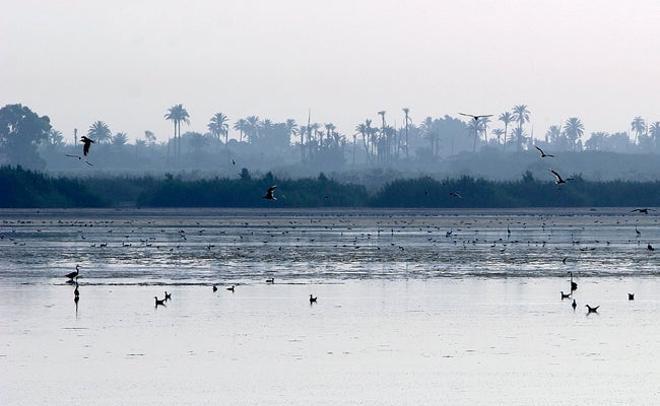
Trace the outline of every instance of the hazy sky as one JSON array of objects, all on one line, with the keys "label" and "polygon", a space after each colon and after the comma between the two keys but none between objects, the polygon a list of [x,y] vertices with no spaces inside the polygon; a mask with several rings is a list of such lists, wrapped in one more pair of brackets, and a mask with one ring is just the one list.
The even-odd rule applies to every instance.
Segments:
[{"label": "hazy sky", "polygon": [[150,128],[163,140],[172,130],[162,117],[170,104],[183,103],[191,114],[191,130],[205,131],[209,117],[220,110],[234,119],[252,114],[277,120],[291,118],[305,122],[310,107],[313,122],[333,122],[348,135],[363,118],[376,118],[378,110],[386,110],[388,121],[401,123],[401,107],[410,106],[413,119],[459,112],[500,113],[515,104],[526,103],[531,110],[535,137],[542,136],[548,125],[558,123],[571,116],[581,116],[587,131],[627,129],[633,116],[641,115],[649,121],[660,121],[660,3],[656,0],[528,1],[336,0],[246,0],[150,1],[0,0],[0,104],[22,102],[42,114],[50,115],[53,124],[69,138],[73,128],[86,129],[94,120],[105,120],[114,132],[126,131],[132,139]]}]

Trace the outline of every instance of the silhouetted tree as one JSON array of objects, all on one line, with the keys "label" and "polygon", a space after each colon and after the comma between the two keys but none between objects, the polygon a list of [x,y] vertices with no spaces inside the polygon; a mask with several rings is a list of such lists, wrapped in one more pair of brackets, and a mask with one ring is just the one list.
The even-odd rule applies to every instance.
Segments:
[{"label": "silhouetted tree", "polygon": [[516,136],[517,149],[519,152],[522,148],[522,144],[524,139],[523,134],[523,125],[530,120],[530,112],[525,104],[513,106],[513,112],[512,116],[514,121],[518,122],[518,130]]},{"label": "silhouetted tree", "polygon": [[584,127],[580,119],[576,117],[570,117],[564,125],[564,131],[569,142],[571,150],[575,150],[578,145],[578,141],[584,132]]},{"label": "silhouetted tree", "polygon": [[229,143],[228,142],[228,128],[229,130],[228,117],[220,112],[214,115],[210,120],[207,126],[210,132],[215,136],[217,140],[220,140],[220,137],[224,135],[225,139],[225,144]]},{"label": "silhouetted tree", "polygon": [[180,145],[181,145],[181,122],[188,124],[190,123],[189,118],[190,116],[188,112],[183,106],[182,104],[178,104],[169,108],[167,113],[164,116],[166,120],[172,121],[174,128],[174,136],[175,154],[178,161],[181,151]]},{"label": "silhouetted tree", "polygon": [[48,140],[49,134],[51,130],[50,119],[46,116],[39,116],[27,107],[20,104],[7,105],[0,109],[0,163],[4,152],[6,159],[9,163],[22,166],[27,168],[40,169],[45,168],[45,163],[37,153],[37,147],[40,142]]}]

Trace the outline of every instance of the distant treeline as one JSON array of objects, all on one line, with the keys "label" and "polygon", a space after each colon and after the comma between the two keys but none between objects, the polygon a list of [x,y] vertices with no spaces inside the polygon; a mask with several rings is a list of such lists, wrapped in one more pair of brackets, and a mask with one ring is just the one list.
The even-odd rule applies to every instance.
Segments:
[{"label": "distant treeline", "polygon": [[[639,182],[619,181],[595,182],[576,177],[566,185],[558,186],[551,182],[538,180],[529,172],[517,181],[491,181],[469,177],[439,180],[428,177],[394,180],[375,192],[369,193],[363,185],[337,182],[321,174],[317,177],[292,180],[276,178],[270,173],[254,179],[245,168],[238,179],[215,178],[190,180],[167,175],[163,178],[147,177],[109,177],[77,178],[55,177],[17,167],[0,167],[0,208],[93,207],[416,207],[458,208],[521,207],[605,207],[656,206],[660,200],[660,182]],[[267,201],[262,197],[270,185],[277,185],[276,201]]]}]

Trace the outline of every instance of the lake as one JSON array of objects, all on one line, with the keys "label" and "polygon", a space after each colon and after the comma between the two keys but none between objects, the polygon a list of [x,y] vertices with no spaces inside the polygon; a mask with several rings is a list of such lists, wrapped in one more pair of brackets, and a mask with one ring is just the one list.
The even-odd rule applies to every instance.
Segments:
[{"label": "lake", "polygon": [[[652,360],[660,348],[658,255],[646,247],[660,241],[659,216],[634,214],[628,209],[587,209],[499,210],[224,210],[208,209],[136,210],[0,210],[0,404],[210,404],[355,405],[447,404],[470,405],[655,404],[660,398],[660,369]],[[80,302],[73,302],[73,287],[63,276],[79,265]],[[577,284],[575,312],[559,292],[570,292],[570,272]],[[154,296],[162,298],[165,290],[173,294],[166,307],[154,308]],[[600,305],[599,314],[586,315],[585,304]],[[309,304],[309,294],[318,295],[318,303]],[[225,288],[236,284],[234,294]]]}]

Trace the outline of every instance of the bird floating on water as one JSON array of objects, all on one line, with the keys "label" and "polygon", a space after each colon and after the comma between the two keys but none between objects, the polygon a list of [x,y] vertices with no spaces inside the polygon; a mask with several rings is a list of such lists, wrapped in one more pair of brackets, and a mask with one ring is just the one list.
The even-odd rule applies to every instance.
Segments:
[{"label": "bird floating on water", "polygon": [[226,290],[231,291],[233,293],[235,290],[235,285],[233,285],[231,286],[226,288]]},{"label": "bird floating on water", "polygon": [[541,158],[552,157],[554,157],[554,155],[550,154],[546,154],[542,149],[537,146],[533,146],[540,152],[541,156]]},{"label": "bird floating on water", "polygon": [[561,299],[563,300],[564,299],[570,298],[572,294],[572,292],[570,293],[565,293],[562,291],[560,291],[561,295]]},{"label": "bird floating on water", "polygon": [[311,293],[309,296],[309,300],[310,304],[317,303],[317,301],[318,297],[314,297]]},{"label": "bird floating on water", "polygon": [[647,250],[652,251],[654,251],[655,250],[653,246],[649,243],[647,245]]},{"label": "bird floating on water", "polygon": [[159,298],[155,296],[154,298],[155,300],[155,307],[162,306],[166,306],[165,303],[165,299],[157,299]]},{"label": "bird floating on water", "polygon": [[163,293],[165,294],[164,301],[168,301],[172,299],[171,294],[166,291]]},{"label": "bird floating on water", "polygon": [[589,314],[594,313],[598,313],[598,310],[600,306],[591,307],[590,305],[586,304],[585,307],[587,307],[588,313]]},{"label": "bird floating on water", "polygon": [[213,285],[212,287],[212,291],[215,292],[217,292],[218,289],[216,285]]},{"label": "bird floating on water", "polygon": [[628,299],[629,301],[633,301],[635,298],[635,294],[633,293],[628,293]]},{"label": "bird floating on water", "polygon": [[272,284],[276,281],[275,280],[274,278],[268,278],[267,280],[266,278],[266,283]]}]

